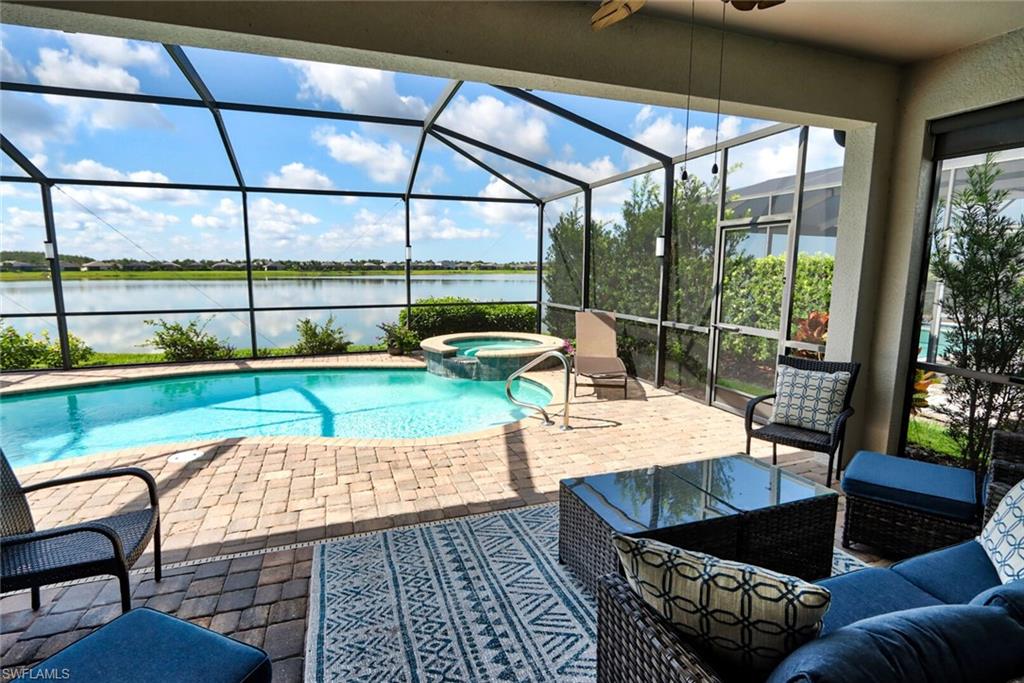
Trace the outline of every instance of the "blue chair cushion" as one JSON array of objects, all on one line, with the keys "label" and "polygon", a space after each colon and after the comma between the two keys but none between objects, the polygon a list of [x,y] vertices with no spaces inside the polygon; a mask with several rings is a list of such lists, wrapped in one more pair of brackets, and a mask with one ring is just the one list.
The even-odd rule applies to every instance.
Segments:
[{"label": "blue chair cushion", "polygon": [[1024,624],[1024,580],[1018,580],[1005,584],[1000,584],[978,594],[970,603],[976,605],[996,605],[1003,608],[1020,622]]},{"label": "blue chair cushion", "polygon": [[802,646],[792,653],[773,671],[766,683],[849,683],[898,681],[902,683],[1001,683],[1024,674],[1024,648],[1011,645],[1024,642],[1024,626],[1001,607],[973,605],[942,605],[895,612],[862,620]]},{"label": "blue chair cushion", "polygon": [[847,494],[900,505],[930,513],[957,519],[970,520],[978,516],[979,506],[977,499],[974,473],[968,470],[901,458],[870,451],[859,451],[845,471],[841,486]]},{"label": "blue chair cushion", "polygon": [[895,564],[891,569],[917,587],[931,594],[944,603],[968,603],[982,591],[1001,584],[998,574],[981,545],[974,539],[959,544],[927,553]]},{"label": "blue chair cushion", "polygon": [[829,611],[825,614],[821,635],[825,635],[860,620],[898,610],[943,604],[940,600],[920,589],[889,569],[867,568],[816,582],[830,591],[832,595]]},{"label": "blue chair cushion", "polygon": [[151,609],[140,608],[128,612],[38,664],[28,675],[26,680],[118,681],[122,683],[179,683],[183,681],[202,681],[206,683],[271,683],[271,665],[268,656],[260,649]]}]

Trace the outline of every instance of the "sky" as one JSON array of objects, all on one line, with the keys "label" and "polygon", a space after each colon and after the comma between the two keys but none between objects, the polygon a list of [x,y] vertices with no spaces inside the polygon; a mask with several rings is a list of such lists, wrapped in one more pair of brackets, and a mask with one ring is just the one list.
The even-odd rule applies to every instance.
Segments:
[{"label": "sky", "polygon": [[[4,92],[0,96],[0,128],[16,146],[50,177],[220,184],[236,182],[211,116],[205,109]],[[241,194],[220,192],[64,186],[53,191],[60,251],[99,258],[178,259],[242,259]],[[244,112],[225,111],[222,116],[248,186],[404,192],[418,137],[419,128]],[[363,68],[186,47],[185,51],[216,100],[422,119],[447,85],[446,79]],[[400,200],[249,193],[249,212],[253,258],[339,260],[404,259],[404,209]],[[160,44],[5,25],[0,26],[0,67],[5,81],[193,98],[195,93]],[[587,182],[651,163],[652,159],[484,84],[465,83],[445,110],[439,124]],[[413,259],[510,261],[536,258],[536,208],[532,205],[412,200]],[[710,145],[715,139],[715,114],[692,111],[686,128],[686,110],[536,91],[538,95],[670,155]],[[416,193],[519,198],[521,193],[432,138],[426,144],[414,189]],[[0,188],[1,248],[40,251],[43,231],[38,187],[4,182]],[[796,162],[796,131],[743,146],[733,157],[743,165],[730,175],[730,189],[793,173]],[[534,194],[544,196],[573,187],[558,179],[463,144],[464,148]],[[812,130],[808,169],[825,168],[842,164],[842,149],[831,140],[831,131]],[[631,183],[624,181],[595,192],[594,213],[599,220],[615,220]],[[722,115],[718,134],[724,140],[772,123]],[[5,156],[3,174],[23,175]],[[707,172],[710,157],[692,163]]]}]

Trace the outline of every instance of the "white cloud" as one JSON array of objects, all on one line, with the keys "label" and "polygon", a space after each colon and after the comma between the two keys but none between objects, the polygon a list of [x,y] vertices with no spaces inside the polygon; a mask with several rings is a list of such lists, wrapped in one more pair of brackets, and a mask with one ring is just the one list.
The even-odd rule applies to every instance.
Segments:
[{"label": "white cloud", "polygon": [[333,186],[331,180],[325,175],[316,169],[305,165],[299,162],[294,162],[282,166],[277,174],[271,173],[266,176],[266,186],[271,187],[317,189],[329,189]]},{"label": "white cloud", "polygon": [[314,130],[313,140],[327,149],[331,157],[339,162],[361,167],[366,171],[372,180],[382,183],[394,183],[407,176],[412,161],[399,143],[392,141],[383,144],[363,136],[356,132],[340,133],[332,126],[325,126]]},{"label": "white cloud", "polygon": [[[64,163],[60,165],[61,173],[68,178],[78,179],[162,183],[171,183],[170,179],[163,173],[150,170],[123,172],[91,159],[82,159],[72,163]],[[203,193],[192,190],[153,188],[130,188],[134,197],[140,201],[165,201],[180,205],[189,205],[199,203]]]},{"label": "white cloud", "polygon": [[160,57],[161,51],[154,45],[136,42],[121,38],[85,34],[69,33],[62,36],[76,53],[89,57],[106,64],[123,67],[134,66],[145,66],[157,72],[166,72],[165,64]]},{"label": "white cloud", "polygon": [[[90,62],[78,53],[65,49],[39,48],[39,62],[31,69],[40,84],[131,93],[139,93],[140,81],[120,65],[103,62]],[[94,129],[117,129],[127,127],[170,127],[170,123],[162,114],[158,106],[153,104],[91,100],[47,95],[43,98],[50,104],[65,108],[71,126],[82,120]]]},{"label": "white cloud", "polygon": [[210,214],[194,214],[190,221],[193,226],[202,229],[212,229],[216,230],[237,227],[241,224],[241,205],[231,198],[222,198]]},{"label": "white cloud", "polygon": [[62,118],[58,118],[54,110],[31,96],[19,93],[3,92],[0,96],[2,103],[3,126],[5,133],[20,150],[27,154],[41,154],[48,143],[67,137],[72,127]]},{"label": "white cloud", "polygon": [[[404,212],[398,211],[379,213],[363,208],[357,211],[353,217],[350,225],[335,225],[320,237],[320,242],[326,250],[341,255],[347,254],[350,250],[377,246],[383,244],[404,244],[405,237]],[[445,214],[435,214],[432,207],[421,202],[414,203],[410,216],[410,234],[414,244],[436,240],[483,239],[496,236],[495,232],[485,227],[462,227]]]},{"label": "white cloud", "polygon": [[549,153],[547,125],[541,117],[530,113],[525,106],[505,103],[494,97],[485,94],[471,101],[461,96],[456,97],[445,110],[442,116],[441,123],[466,135],[527,158],[539,158]]},{"label": "white cloud", "polygon": [[[181,221],[177,215],[148,209],[136,203],[147,198],[147,190],[134,188],[119,188],[115,191],[94,187],[78,187],[68,186],[53,194],[56,222],[61,232],[61,248],[67,253],[102,254],[104,258],[130,258],[147,259],[166,250],[167,243],[166,230],[177,225]],[[124,235],[130,236],[130,242]]]},{"label": "white cloud", "polygon": [[[537,212],[537,207],[531,204],[487,202],[477,202],[469,205],[472,211],[490,225],[498,225],[519,224],[525,230],[535,229]],[[516,198],[520,199],[524,197],[521,193],[496,177],[492,177],[485,188],[477,194],[482,197],[501,198]]]},{"label": "white cloud", "polygon": [[27,72],[24,66],[15,59],[14,57],[4,46],[0,45],[0,77],[6,81],[10,81],[23,82],[27,76]]},{"label": "white cloud", "polygon": [[322,221],[317,216],[265,197],[260,197],[249,205],[249,219],[253,229],[252,234],[254,243],[264,248],[271,247],[277,248],[307,244],[312,241],[313,236],[307,232],[310,226],[318,225]]},{"label": "white cloud", "polygon": [[618,168],[607,155],[593,160],[589,164],[573,161],[549,161],[549,167],[586,182],[591,182],[609,177],[619,172]]},{"label": "white cloud", "polygon": [[300,98],[310,100],[333,101],[344,111],[368,114],[422,119],[428,111],[428,105],[419,97],[402,95],[397,92],[394,73],[371,68],[283,59],[299,72]]}]

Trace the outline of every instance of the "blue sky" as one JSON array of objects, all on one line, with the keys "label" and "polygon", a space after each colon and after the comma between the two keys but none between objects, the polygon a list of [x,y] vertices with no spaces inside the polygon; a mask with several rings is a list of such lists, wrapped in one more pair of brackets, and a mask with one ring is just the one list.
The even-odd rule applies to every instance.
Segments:
[{"label": "blue sky", "polygon": [[[204,109],[3,92],[1,121],[4,134],[40,167],[53,177],[233,184],[234,179],[211,117]],[[103,258],[240,258],[241,220],[239,194],[161,189],[130,190],[67,186],[53,193],[61,251]],[[418,128],[227,111],[222,114],[248,185],[403,192],[417,141]],[[216,99],[223,100],[421,119],[446,86],[445,79],[362,68],[185,47],[186,52]],[[194,92],[159,44],[2,25],[0,55],[3,80],[194,98]],[[403,259],[404,213],[399,201],[253,193],[249,198],[255,258]],[[584,180],[593,180],[646,164],[652,160],[484,84],[466,83],[443,114],[440,124]],[[419,200],[411,204],[414,258],[509,261],[536,258],[536,209],[531,205]],[[680,154],[688,137],[691,150],[714,141],[715,115],[693,111],[687,133],[684,110],[538,91],[540,95],[670,155]],[[486,197],[517,197],[520,193],[432,139],[425,148],[414,191]],[[34,186],[7,183],[2,187],[3,249],[41,249],[42,231],[38,192]],[[752,144],[730,187],[792,173],[796,147],[791,135]],[[475,149],[469,151],[541,196],[568,188],[564,182]],[[822,168],[841,163],[841,149],[829,141],[830,131],[819,131],[811,147],[812,164]],[[613,219],[629,186],[622,182],[595,196],[595,215]],[[719,128],[724,139],[767,124],[725,115]],[[5,157],[3,173],[17,174]]]}]

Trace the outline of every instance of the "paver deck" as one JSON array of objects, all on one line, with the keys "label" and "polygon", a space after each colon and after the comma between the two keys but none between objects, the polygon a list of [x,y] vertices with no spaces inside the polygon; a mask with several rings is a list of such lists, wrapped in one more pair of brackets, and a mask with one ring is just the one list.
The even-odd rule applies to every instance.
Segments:
[{"label": "paver deck", "polygon": [[[360,441],[283,437],[211,441],[151,447],[72,459],[17,470],[24,484],[111,466],[142,466],[158,481],[164,536],[164,564],[173,566],[159,585],[152,581],[150,552],[144,555],[132,577],[134,605],[145,604],[266,648],[274,660],[275,681],[301,680],[311,543],[348,534],[557,500],[560,478],[694,460],[742,451],[745,441],[741,417],[632,381],[628,400],[621,400],[621,387],[593,394],[588,387],[571,407],[571,432],[543,426],[536,419],[465,438]],[[30,664],[56,651],[119,614],[116,581],[103,579],[43,590],[43,605],[37,614],[30,611],[27,592],[0,599],[0,664],[5,670]],[[420,361],[377,354],[356,358],[288,359],[151,369],[111,369],[3,375],[3,392],[76,383],[233,368],[416,364]],[[144,492],[127,480],[39,491],[30,497],[38,528],[45,528],[113,513],[145,504]],[[823,482],[825,469],[818,456],[780,448],[780,461],[792,470]],[[200,448],[204,454],[197,461],[175,464],[167,456],[184,448]],[[770,456],[770,445],[755,444],[754,455]],[[558,382],[559,373],[534,375],[545,383]]]}]

